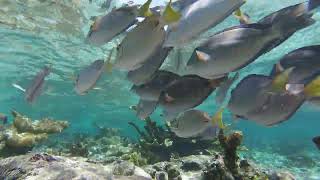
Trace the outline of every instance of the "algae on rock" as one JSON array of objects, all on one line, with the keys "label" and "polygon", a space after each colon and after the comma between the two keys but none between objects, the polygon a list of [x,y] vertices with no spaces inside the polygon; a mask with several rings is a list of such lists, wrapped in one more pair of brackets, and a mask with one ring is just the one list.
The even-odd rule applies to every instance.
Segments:
[{"label": "algae on rock", "polygon": [[29,118],[15,111],[12,111],[12,115],[14,116],[14,120],[12,125],[6,126],[0,135],[0,150],[2,156],[8,156],[12,154],[22,154],[27,152],[33,148],[37,144],[46,140],[49,134],[60,133],[69,126],[68,121],[60,121],[50,120],[46,118],[42,120],[38,121],[33,121]]},{"label": "algae on rock", "polygon": [[15,119],[14,120],[13,125],[19,133],[23,132],[27,132],[35,134],[39,134],[43,133],[47,134],[60,133],[69,126],[69,123],[66,121],[61,121],[51,120],[47,118],[45,118],[39,121],[33,121],[27,117],[22,115],[15,111],[12,111],[12,115],[13,115]]}]

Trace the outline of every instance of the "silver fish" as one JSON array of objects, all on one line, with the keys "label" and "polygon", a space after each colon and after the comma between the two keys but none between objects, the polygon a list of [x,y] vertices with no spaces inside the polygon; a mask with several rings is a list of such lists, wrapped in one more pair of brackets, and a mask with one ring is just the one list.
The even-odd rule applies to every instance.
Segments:
[{"label": "silver fish", "polygon": [[136,109],[137,115],[140,119],[145,119],[151,115],[155,110],[158,104],[158,101],[149,101],[141,99],[140,100],[138,104]]},{"label": "silver fish", "polygon": [[152,80],[145,84],[138,86],[134,85],[131,89],[131,91],[135,93],[139,96],[144,100],[153,101],[158,101],[159,98],[162,90],[165,88],[172,82],[179,78],[180,76],[174,73],[166,71],[160,70],[161,71],[157,71],[152,79]]},{"label": "silver fish", "polygon": [[180,113],[195,107],[201,104],[215,89],[217,87],[226,79],[222,78],[214,80],[208,80],[197,76],[191,75],[186,75],[188,76],[183,76],[175,81],[174,81],[164,89],[161,93],[160,99],[159,103],[163,109],[163,114],[165,118],[169,121],[176,117]]},{"label": "silver fish", "polygon": [[99,17],[95,20],[95,22],[91,25],[90,30],[87,36],[86,41],[94,45],[100,46],[112,40],[113,38],[122,33],[126,31],[125,30],[131,26],[136,23],[136,18],[138,14],[138,6],[129,6],[127,7],[123,7],[113,10],[105,16]]},{"label": "silver fish", "polygon": [[157,16],[152,16],[146,18],[143,22],[139,23],[136,28],[129,32],[118,47],[117,50],[118,54],[117,56],[117,60],[114,65],[114,67],[130,71],[140,68],[155,52],[162,48],[163,43],[165,38],[165,33],[164,29],[160,23],[160,18]]},{"label": "silver fish", "polygon": [[[282,58],[280,60],[278,64],[283,69],[288,69],[292,67],[294,67],[294,68],[290,74],[288,83],[291,84],[305,84],[305,82],[308,78],[313,77],[316,73],[320,72],[320,63],[319,59],[320,55],[320,45],[315,45],[317,46],[310,46],[301,48],[293,51],[289,53]],[[277,65],[276,64],[270,74],[273,78],[276,74]]]},{"label": "silver fish", "polygon": [[[294,24],[301,22],[298,18],[306,19],[310,18],[313,14],[315,9],[317,9],[320,5],[320,3],[316,0],[310,0],[305,2],[286,7],[268,15],[258,21],[258,23],[263,24],[273,24],[280,21],[281,22],[287,21],[287,23]],[[296,19],[291,18],[296,16]],[[292,24],[291,27],[293,27]]]},{"label": "silver fish", "polygon": [[258,107],[262,107],[265,102],[266,102],[268,98],[268,94],[262,93],[262,89],[266,89],[270,84],[271,83],[271,79],[269,77],[261,75],[250,75],[241,80],[241,81],[231,92],[231,97],[228,104],[228,108],[232,114],[238,117],[246,117],[247,113],[251,111],[252,111]]},{"label": "silver fish", "polygon": [[[270,75],[273,77],[276,75],[276,66],[280,66],[283,69],[288,69],[294,67],[294,68],[290,74],[288,84],[290,84],[290,88],[293,88],[293,86],[297,87],[297,90],[301,89],[301,85],[306,85],[310,80],[308,79],[312,78],[320,73],[320,63],[319,59],[320,55],[320,45],[314,45],[316,46],[311,46],[300,48],[289,53],[282,58],[280,60],[278,65],[275,65]],[[320,103],[319,98],[308,99],[311,103],[316,105]]]},{"label": "silver fish", "polygon": [[223,104],[224,101],[227,95],[228,91],[233,83],[239,78],[239,73],[237,73],[232,77],[227,79],[225,82],[221,83],[220,87],[217,89],[215,99],[216,101],[219,105]]},{"label": "silver fish", "polygon": [[278,124],[279,124],[290,119],[294,114],[301,106],[304,102],[305,100],[304,96],[297,95],[293,95],[288,93],[279,93],[281,94],[275,93],[277,94],[269,94],[267,101],[261,106],[247,113],[246,117],[250,120],[251,120],[262,125],[268,126],[272,126]]},{"label": "silver fish", "polygon": [[51,68],[52,67],[44,67],[34,78],[30,86],[26,89],[25,94],[25,98],[29,103],[33,103],[35,100],[42,92],[45,80],[46,77],[50,74]]},{"label": "silver fish", "polygon": [[96,83],[99,79],[104,71],[105,64],[103,60],[96,60],[87,67],[81,70],[78,75],[76,80],[74,89],[77,94],[81,95],[85,95],[88,91],[94,87]]},{"label": "silver fish", "polygon": [[212,126],[210,116],[205,112],[198,110],[194,110],[192,109],[180,114],[179,116],[170,123],[171,124],[170,128],[177,136],[185,138],[194,137],[202,133],[210,126]]},{"label": "silver fish", "polygon": [[205,78],[215,78],[230,72],[238,70],[246,66],[255,60],[260,56],[268,52],[283,42],[291,36],[297,31],[313,24],[315,22],[311,17],[310,12],[306,9],[302,9],[306,6],[302,5],[289,7],[282,13],[276,12],[259,21],[260,23],[251,24],[236,26],[225,30],[214,35],[207,41],[197,48],[196,48],[187,64],[191,74],[195,74]]},{"label": "silver fish", "polygon": [[146,83],[152,79],[154,77],[153,76],[161,66],[165,60],[172,48],[160,48],[162,49],[158,49],[141,67],[135,70],[131,71],[129,71],[127,75],[127,79],[136,85],[141,85]]},{"label": "silver fish", "polygon": [[164,46],[167,47],[177,47],[185,45],[192,40],[202,33],[215,26],[226,18],[234,11],[246,2],[243,0],[198,0],[193,3],[186,8],[181,12],[182,16],[179,22],[169,26],[168,30],[168,34]]},{"label": "silver fish", "polygon": [[305,97],[300,94],[296,95],[285,92],[281,92],[277,93],[273,92],[271,93],[268,89],[272,81],[271,77],[260,75],[250,75],[242,80],[238,86],[233,90],[231,98],[228,105],[229,110],[235,115],[242,118],[267,126],[275,125],[283,122],[289,119],[298,109],[305,101]]}]

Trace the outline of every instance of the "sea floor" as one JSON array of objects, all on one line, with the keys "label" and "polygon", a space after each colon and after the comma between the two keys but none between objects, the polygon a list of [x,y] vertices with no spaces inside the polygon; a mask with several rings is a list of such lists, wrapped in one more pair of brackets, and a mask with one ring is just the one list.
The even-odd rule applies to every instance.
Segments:
[{"label": "sea floor", "polygon": [[[297,143],[292,144],[275,142],[264,146],[245,147],[244,136],[241,131],[232,130],[228,131],[220,130],[216,139],[205,140],[193,138],[182,138],[177,136],[166,126],[159,125],[150,118],[146,119],[144,126],[140,127],[132,122],[128,123],[139,133],[139,140],[135,141],[123,135],[119,129],[97,126],[95,135],[76,132],[63,131],[70,125],[66,122],[45,118],[41,120],[34,120],[13,110],[14,124],[4,126],[0,134],[0,179],[25,179],[31,175],[33,180],[43,175],[43,171],[51,175],[63,174],[70,179],[80,176],[96,179],[96,171],[107,174],[112,180],[122,180],[128,176],[133,176],[136,168],[142,170],[148,179],[160,176],[167,176],[171,179],[194,180],[236,179],[251,180],[292,180],[296,179],[311,180],[320,180],[320,160],[319,151],[314,147],[301,146]],[[92,164],[97,164],[96,170],[88,169]],[[130,173],[124,173],[127,166],[132,167]],[[33,167],[45,167],[41,172]],[[118,175],[126,177],[117,178]],[[66,173],[65,168],[70,169]],[[51,179],[57,179],[53,175]],[[17,171],[12,174],[12,170]],[[118,172],[119,167],[122,171]]]},{"label": "sea floor", "polygon": [[277,170],[287,171],[293,174],[297,179],[310,180],[320,180],[320,156],[319,152],[315,151],[306,151],[302,153],[292,154],[283,154],[276,152],[271,149],[258,149],[254,148],[247,152],[244,152],[240,155],[251,160],[255,163],[262,168],[266,168],[270,169]]}]

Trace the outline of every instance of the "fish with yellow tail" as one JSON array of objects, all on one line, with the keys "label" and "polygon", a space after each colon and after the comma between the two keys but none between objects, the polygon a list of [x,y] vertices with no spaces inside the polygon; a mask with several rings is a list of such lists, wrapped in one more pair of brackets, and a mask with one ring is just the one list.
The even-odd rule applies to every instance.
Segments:
[{"label": "fish with yellow tail", "polygon": [[[320,69],[320,61],[318,60],[320,56],[320,45],[311,45],[313,46],[308,46],[297,49],[290,52],[281,58],[277,64],[275,65],[270,74],[271,77],[277,76],[278,74],[286,69],[294,68],[290,74],[288,81],[286,85],[286,90],[292,92],[290,93],[299,94],[304,88],[304,86],[310,83],[318,73]],[[318,105],[320,101],[318,98],[312,98],[307,100],[313,104]]]},{"label": "fish with yellow tail", "polygon": [[216,122],[216,120],[220,121],[219,117],[215,117],[211,118],[208,113],[205,112],[200,110],[199,110],[192,109],[187,111],[180,114],[174,120],[170,122],[170,128],[177,136],[185,138],[196,137],[203,139],[210,139],[214,138],[217,134],[219,130],[219,123],[213,122],[213,118]]},{"label": "fish with yellow tail", "polygon": [[86,42],[87,42],[93,45],[100,46],[101,46],[107,43],[117,36],[125,32],[128,28],[136,23],[136,19],[138,15],[138,10],[139,12],[138,6],[130,6],[126,7],[123,7],[116,9],[113,10],[109,13],[103,16],[96,18],[92,25],[91,25],[90,29],[86,38]]},{"label": "fish with yellow tail", "polygon": [[[165,39],[166,33],[163,27],[167,24],[178,20],[179,16],[177,12],[173,10],[171,6],[171,2],[169,2],[167,6],[162,15],[158,15],[154,14],[145,18],[142,22],[137,24],[137,26],[132,31],[131,30],[119,45],[117,49],[117,60],[114,65],[115,68],[131,71],[135,70],[143,66],[157,51],[161,50]],[[150,0],[143,6],[144,12],[149,5]],[[136,43],[140,41],[142,43]]]},{"label": "fish with yellow tail", "polygon": [[79,73],[74,79],[75,79],[75,85],[74,89],[76,93],[80,95],[84,95],[88,93],[89,90],[94,89],[101,89],[99,88],[95,88],[95,86],[97,82],[105,71],[109,73],[113,72],[112,71],[111,56],[112,58],[113,49],[109,54],[109,55],[106,61],[102,60],[97,60],[92,63],[88,66],[82,69]]},{"label": "fish with yellow tail", "polygon": [[[276,89],[280,91],[272,91],[272,84],[274,84],[274,80],[272,77],[261,75],[249,75],[242,80],[231,93],[231,97],[228,104],[228,108],[232,114],[243,119],[249,120],[265,126],[272,126],[281,123],[290,119],[301,106],[305,101],[305,96],[301,94],[294,94],[289,92],[283,88],[286,83],[286,78],[278,78],[282,79],[277,87],[283,87]],[[287,73],[285,73],[278,75],[281,76]]]},{"label": "fish with yellow tail", "polygon": [[[312,17],[314,11],[309,11],[305,3],[301,3],[296,5],[284,8],[265,17],[257,23],[239,25],[224,30],[215,34],[209,38],[194,50],[191,57],[188,61],[187,66],[187,70],[189,74],[194,74],[209,79],[220,77],[231,72],[235,72],[245,67],[267,52],[278,46],[289,38],[296,32],[310,26],[316,22]],[[188,32],[185,28],[184,31]]]},{"label": "fish with yellow tail", "polygon": [[216,88],[220,86],[220,83],[224,82],[227,79],[224,77],[217,79],[210,80],[202,78],[198,76],[192,75],[187,75],[181,77],[174,81],[165,88],[162,92],[160,96],[159,103],[163,110],[163,115],[167,121],[173,120],[177,115],[185,111],[196,107],[204,102],[208,97]]}]

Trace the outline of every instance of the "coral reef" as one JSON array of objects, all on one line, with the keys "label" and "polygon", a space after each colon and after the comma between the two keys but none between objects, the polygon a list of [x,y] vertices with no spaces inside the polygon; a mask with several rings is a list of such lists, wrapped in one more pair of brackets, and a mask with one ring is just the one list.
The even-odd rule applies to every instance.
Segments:
[{"label": "coral reef", "polygon": [[[273,180],[280,180],[284,178],[295,179],[290,173],[269,171],[268,169],[261,169],[248,160],[239,158],[237,152],[240,148],[243,136],[241,132],[234,131],[230,131],[226,137],[223,130],[219,131],[218,140],[204,141],[197,139],[186,139],[177,137],[168,127],[163,127],[159,126],[149,118],[147,118],[143,131],[135,124],[130,122],[140,135],[141,139],[135,143],[126,138],[120,136],[119,130],[96,125],[98,132],[94,137],[87,134],[72,134],[73,141],[68,140],[68,138],[64,137],[64,142],[52,139],[51,145],[41,144],[40,149],[34,152],[44,152],[60,156],[51,156],[39,153],[29,159],[36,162],[51,161],[61,158],[68,162],[76,160],[79,164],[87,163],[87,167],[93,165],[105,168],[104,179],[115,179],[120,178],[129,179],[133,178],[144,179],[169,180],[185,180],[196,179],[211,180],[215,179],[220,180],[232,180],[236,179],[247,180],[264,180],[268,179]],[[140,173],[145,175],[137,177],[137,169]],[[83,173],[91,175],[86,168]],[[78,167],[77,171],[82,168],[84,167]],[[63,167],[68,169],[69,167]],[[69,171],[75,171],[74,169]]]},{"label": "coral reef", "polygon": [[218,144],[213,140],[203,140],[195,138],[181,138],[175,135],[175,133],[171,132],[168,125],[164,128],[157,125],[149,116],[145,121],[144,130],[140,130],[138,126],[132,122],[128,123],[137,131],[140,136],[139,143],[135,147],[135,151],[143,153],[145,159],[147,160],[148,164],[163,161],[168,161],[173,158],[177,158],[181,156],[185,156],[195,154],[210,154],[211,151],[217,151],[219,148]]},{"label": "coral reef", "polygon": [[87,134],[83,134],[79,133],[75,134],[71,134],[71,139],[65,138],[62,142],[54,138],[34,149],[34,152],[44,152],[55,155],[73,157],[85,157],[88,161],[92,162],[105,164],[119,160],[124,159],[133,162],[138,165],[144,165],[141,160],[139,164],[139,153],[133,151],[133,146],[127,138],[121,137],[118,129],[109,128],[103,127],[98,127],[98,132],[96,136],[90,136]]},{"label": "coral reef", "polygon": [[[79,157],[73,157],[55,156],[42,153],[38,153],[36,154],[29,154],[11,157],[0,160],[0,179],[43,179],[44,176],[47,179],[93,179],[120,180],[131,180],[129,179],[150,180],[154,179],[161,180],[189,180],[193,179],[214,180],[231,180],[235,179],[230,171],[224,165],[223,156],[216,154],[215,156],[203,155],[196,155],[188,156],[168,162],[161,162],[141,168],[127,161],[118,160],[112,163],[104,164],[86,162],[87,159]],[[249,163],[245,165],[251,170],[246,172],[246,176],[244,176],[240,179],[247,180],[253,180],[257,179],[262,180],[268,179],[273,180],[279,180],[283,179],[294,180],[294,178],[289,172],[269,172],[254,168]],[[240,172],[244,170],[241,167]]]},{"label": "coral reef", "polygon": [[40,153],[42,154],[30,154],[11,157],[4,159],[0,160],[0,179],[14,179],[18,180],[31,179],[43,179],[44,177],[49,180],[62,179],[96,179],[107,180],[140,179],[151,180],[151,176],[140,168],[133,165],[128,162],[116,162],[106,165],[97,164],[85,162],[84,158],[70,158],[59,156],[54,156]]},{"label": "coral reef", "polygon": [[241,132],[234,132],[228,136],[227,137],[224,135],[224,131],[221,129],[219,132],[218,138],[221,145],[224,151],[224,161],[226,165],[227,168],[231,171],[233,175],[237,175],[238,173],[238,167],[237,162],[239,158],[237,154],[237,150],[240,145],[241,145],[243,136]]},{"label": "coral reef", "polygon": [[35,134],[47,133],[46,134],[60,133],[69,126],[69,123],[66,121],[59,121],[51,120],[47,118],[45,118],[40,121],[33,121],[25,116],[22,115],[15,111],[12,111],[12,115],[13,115],[15,119],[14,120],[13,125],[19,133],[24,132],[29,132]]},{"label": "coral reef", "polygon": [[[99,165],[104,167],[114,179],[120,178],[129,179],[135,177],[137,168],[141,167],[140,171],[143,174],[147,173],[148,179],[165,180],[185,180],[196,179],[211,180],[215,179],[220,180],[232,180],[236,179],[247,180],[264,180],[268,179],[273,180],[280,180],[283,178],[288,178],[293,180],[291,175],[287,173],[277,172],[258,168],[246,159],[240,159],[237,154],[242,140],[242,134],[239,132],[233,132],[226,136],[222,130],[219,135],[220,145],[215,141],[210,145],[194,147],[193,146],[187,147],[192,143],[209,143],[206,141],[202,141],[195,139],[185,139],[177,137],[171,132],[162,127],[158,126],[151,119],[147,119],[144,131],[140,130],[137,125],[131,123],[137,130],[140,134],[141,140],[137,143],[130,142],[127,138],[121,137],[118,130],[104,127],[97,126],[99,133],[93,137],[86,134],[73,134],[74,141],[65,140],[65,143],[51,143],[59,146],[55,147],[47,147],[38,151],[42,152],[45,151],[51,154],[58,154],[65,159],[81,159],[81,163],[84,161],[89,164]],[[41,156],[35,156],[32,160],[44,161],[51,158],[43,155]],[[186,143],[186,146],[182,146],[181,143]],[[186,149],[181,150],[182,147]],[[202,149],[200,147],[207,147]],[[52,156],[56,159],[58,157]]]},{"label": "coral reef", "polygon": [[1,156],[8,156],[12,154],[18,154],[25,153],[32,149],[36,145],[41,142],[47,139],[49,134],[58,133],[62,132],[66,128],[68,127],[68,122],[64,121],[60,121],[50,120],[46,118],[42,120],[38,121],[33,121],[27,117],[22,115],[15,111],[13,111],[12,114],[14,116],[14,120],[12,125],[5,126],[0,133],[0,148]]},{"label": "coral reef", "polygon": [[243,165],[240,167],[238,171],[242,176],[234,176],[230,170],[225,166],[223,156],[216,152],[214,156],[210,155],[193,155],[179,158],[179,159],[168,161],[170,162],[159,162],[155,164],[143,167],[144,170],[151,175],[154,179],[169,180],[189,180],[193,179],[200,180],[233,180],[237,179],[242,180],[280,180],[286,178],[289,180],[294,180],[294,177],[290,173],[284,172],[264,171],[266,170],[257,168],[246,160],[241,161]]}]

